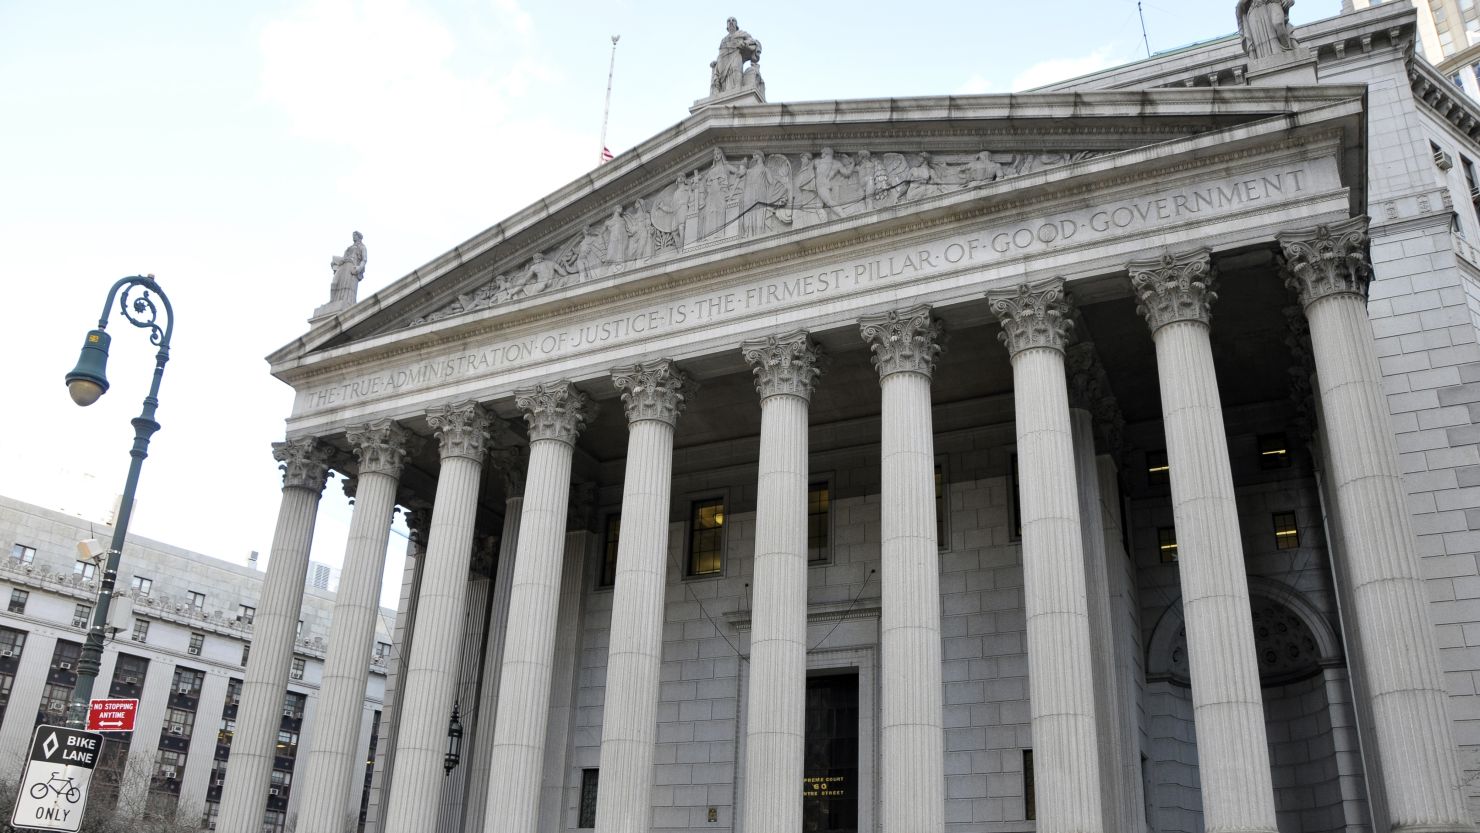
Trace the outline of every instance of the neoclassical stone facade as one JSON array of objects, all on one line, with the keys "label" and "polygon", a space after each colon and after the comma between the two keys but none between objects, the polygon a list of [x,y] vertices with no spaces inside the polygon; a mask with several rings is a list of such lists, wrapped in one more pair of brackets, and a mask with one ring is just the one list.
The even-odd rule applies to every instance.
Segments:
[{"label": "neoclassical stone facade", "polygon": [[[1287,32],[1277,3],[1242,4],[1243,33],[1033,94],[790,104],[701,102],[688,120],[311,329],[271,358],[274,373],[297,391],[283,445],[283,507],[243,703],[220,829],[257,833],[260,788],[295,618],[301,576],[326,469],[357,477],[358,494],[321,706],[357,703],[371,637],[366,623],[394,506],[414,528],[369,828],[382,831],[881,831],[885,833],[1473,830],[1480,729],[1468,630],[1480,630],[1480,464],[1473,427],[1480,380],[1480,220],[1461,190],[1479,155],[1480,112],[1412,55],[1414,12],[1386,5]],[[313,737],[309,775],[325,809],[298,828],[337,833],[354,760],[347,736]],[[466,729],[461,763],[445,771],[446,726],[455,701]]]}]

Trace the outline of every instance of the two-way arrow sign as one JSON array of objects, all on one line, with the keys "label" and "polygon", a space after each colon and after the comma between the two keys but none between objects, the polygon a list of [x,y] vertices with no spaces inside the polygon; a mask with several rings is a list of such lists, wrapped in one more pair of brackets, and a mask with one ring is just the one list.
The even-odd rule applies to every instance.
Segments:
[{"label": "two-way arrow sign", "polygon": [[90,702],[87,726],[89,731],[133,732],[135,725],[135,717],[138,705],[138,699],[95,699]]}]

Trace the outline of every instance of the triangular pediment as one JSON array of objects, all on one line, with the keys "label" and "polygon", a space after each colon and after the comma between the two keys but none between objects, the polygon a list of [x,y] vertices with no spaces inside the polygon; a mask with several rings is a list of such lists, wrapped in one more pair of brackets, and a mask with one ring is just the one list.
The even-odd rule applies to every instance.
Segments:
[{"label": "triangular pediment", "polygon": [[909,223],[912,217],[1033,187],[1065,187],[1064,178],[1092,169],[1103,178],[1106,158],[1121,154],[1143,166],[1156,154],[1125,152],[1152,147],[1182,154],[1208,134],[1235,134],[1245,126],[1361,101],[1359,87],[1276,88],[1238,87],[908,99],[709,108],[484,232],[348,310],[316,322],[306,336],[269,357],[277,372],[355,342],[419,337],[510,313],[524,318],[545,306],[567,304],[589,292],[597,299],[648,279],[751,253],[767,245],[797,249],[846,227],[856,235],[860,225]]}]

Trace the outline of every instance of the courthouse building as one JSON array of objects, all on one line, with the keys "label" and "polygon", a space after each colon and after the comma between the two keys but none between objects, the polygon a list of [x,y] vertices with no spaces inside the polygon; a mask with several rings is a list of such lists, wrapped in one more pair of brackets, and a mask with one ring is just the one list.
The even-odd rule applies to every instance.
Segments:
[{"label": "courthouse building", "polygon": [[1383,4],[1290,30],[1280,3],[1241,3],[1240,33],[1028,94],[766,103],[757,40],[731,20],[703,98],[687,119],[361,300],[352,299],[363,243],[336,260],[335,293],[299,339],[270,356],[272,372],[297,392],[276,456],[284,470],[282,505],[242,697],[219,829],[257,833],[316,512],[329,469],[354,478],[355,508],[330,634],[297,830],[340,832],[363,775],[358,722],[389,522],[400,506],[413,531],[369,812],[369,829],[387,832],[930,831],[1470,831],[1480,806],[1480,428],[1478,105],[1415,53],[1416,13],[1405,4]]}]

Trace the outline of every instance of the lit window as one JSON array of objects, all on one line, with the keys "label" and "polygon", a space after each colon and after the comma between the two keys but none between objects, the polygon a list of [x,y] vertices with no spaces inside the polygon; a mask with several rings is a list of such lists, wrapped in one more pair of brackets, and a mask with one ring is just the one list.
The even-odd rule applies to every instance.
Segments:
[{"label": "lit window", "polygon": [[149,596],[152,588],[152,580],[148,578],[140,576],[134,576],[131,580],[130,586],[135,596]]},{"label": "lit window", "polygon": [[1297,549],[1300,545],[1296,514],[1292,512],[1279,512],[1272,515],[1274,530],[1276,549],[1281,550]]},{"label": "lit window", "polygon": [[29,596],[29,592],[21,589],[13,589],[10,598],[8,609],[9,613],[24,614],[26,606]]},{"label": "lit window", "polygon": [[12,546],[11,557],[25,564],[33,564],[36,551],[35,548],[17,543]]},{"label": "lit window", "polygon": [[74,574],[89,582],[95,578],[97,565],[91,561],[79,560],[74,563]]},{"label": "lit window", "polygon": [[1170,481],[1169,476],[1169,465],[1166,450],[1154,450],[1146,452],[1147,478],[1148,485],[1168,485]]},{"label": "lit window", "polygon": [[1157,530],[1158,547],[1161,562],[1168,563],[1178,561],[1178,546],[1174,527],[1162,527]]},{"label": "lit window", "polygon": [[206,599],[205,594],[192,591],[188,591],[188,603],[190,607],[197,611],[203,611]]},{"label": "lit window", "polygon": [[831,561],[830,540],[830,498],[829,485],[824,482],[810,484],[808,495],[808,561],[812,564],[825,564]]},{"label": "lit window", "polygon": [[142,619],[136,619],[134,625],[131,637],[132,641],[143,643],[147,643],[148,632],[150,623],[146,620]]},{"label": "lit window", "polygon": [[720,498],[693,502],[691,513],[689,548],[689,576],[719,575],[723,568],[723,526],[725,519],[724,501]]},{"label": "lit window", "polygon": [[1258,442],[1261,468],[1266,470],[1283,468],[1291,466],[1291,459],[1287,435],[1283,433],[1259,435]]},{"label": "lit window", "polygon": [[90,627],[90,622],[92,611],[92,606],[84,604],[75,604],[72,622],[74,628],[86,629]]},{"label": "lit window", "polygon": [[611,514],[607,519],[605,530],[603,561],[598,583],[598,587],[614,587],[617,566],[618,550],[620,534],[620,514]]}]

